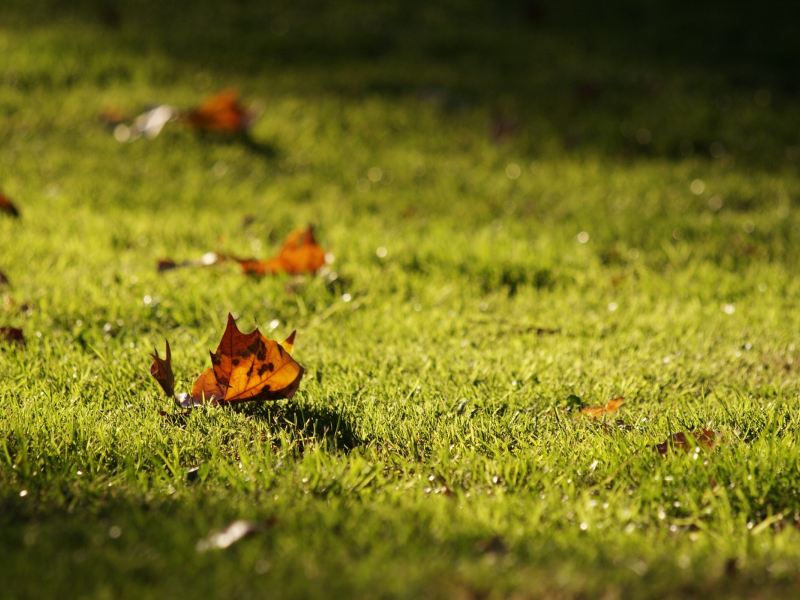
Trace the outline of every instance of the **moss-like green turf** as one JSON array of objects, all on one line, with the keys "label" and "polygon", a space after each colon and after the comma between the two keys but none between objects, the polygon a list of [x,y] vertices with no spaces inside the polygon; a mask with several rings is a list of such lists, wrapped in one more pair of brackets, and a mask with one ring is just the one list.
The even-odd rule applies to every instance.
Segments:
[{"label": "moss-like green turf", "polygon": [[[0,596],[11,598],[785,598],[800,594],[800,453],[797,442],[800,344],[799,281],[800,123],[793,16],[714,1],[706,6],[612,2],[604,13],[592,3],[348,2],[7,2],[0,3],[0,186],[20,207],[21,219],[0,216],[0,267],[13,285],[1,289],[0,324],[22,327],[27,345],[0,345]],[[179,391],[187,391],[219,340],[228,312],[279,339],[297,328],[294,356],[308,371],[292,401],[195,411],[182,423],[158,415],[174,410],[148,373],[152,349],[170,341]],[[231,85],[266,109],[247,140],[199,135],[171,122],[157,139],[120,143],[96,119],[102,109],[114,106],[134,116],[150,101],[188,107]],[[335,261],[316,276],[247,278],[229,264],[157,273],[157,259],[193,260],[209,251],[268,257],[290,231],[311,222]],[[715,449],[659,456],[652,447],[675,432],[715,429],[726,441]],[[198,542],[239,518],[261,524],[263,530],[225,549],[198,551]],[[618,395],[627,401],[604,425],[575,415]]]}]

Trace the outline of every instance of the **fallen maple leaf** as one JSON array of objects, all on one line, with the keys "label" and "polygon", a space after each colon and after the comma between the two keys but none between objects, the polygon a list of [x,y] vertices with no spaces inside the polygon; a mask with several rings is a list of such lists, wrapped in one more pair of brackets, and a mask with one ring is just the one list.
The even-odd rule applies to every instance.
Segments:
[{"label": "fallen maple leaf", "polygon": [[168,340],[166,343],[166,352],[165,359],[161,359],[158,355],[157,349],[153,349],[155,353],[150,355],[154,360],[149,372],[156,380],[168,397],[175,398],[174,386],[175,382],[171,362],[171,354]]},{"label": "fallen maple leaf", "polygon": [[14,204],[4,195],[2,191],[0,191],[0,212],[4,212],[8,214],[13,217],[19,217],[20,213]]},{"label": "fallen maple leaf", "polygon": [[258,115],[253,111],[245,108],[240,104],[237,92],[232,89],[228,89],[211,96],[205,100],[196,108],[186,114],[183,118],[186,123],[195,128],[202,131],[211,131],[225,133],[246,133]]},{"label": "fallen maple leaf", "polygon": [[291,356],[295,335],[295,331],[282,344],[264,337],[258,328],[248,334],[241,334],[233,318],[229,313],[226,329],[216,352],[211,354],[212,368],[205,370],[194,382],[191,395],[194,402],[209,402],[213,404],[232,403],[256,400],[271,400],[294,397],[305,370]]},{"label": "fallen maple leaf", "polygon": [[[688,454],[693,448],[702,447],[709,451],[714,449],[717,445],[724,442],[719,433],[708,429],[703,429],[689,434],[689,436],[683,432],[673,434],[660,444],[656,444],[655,448],[661,456],[665,456],[669,453],[670,449],[682,449]],[[692,438],[695,443],[690,443]]]},{"label": "fallen maple leaf", "polygon": [[275,274],[281,272],[286,272],[290,274],[314,273],[325,264],[325,253],[318,245],[314,236],[313,227],[309,226],[305,229],[299,229],[289,234],[278,256],[261,261],[250,259],[237,259],[244,273],[256,275]]},{"label": "fallen maple leaf", "polygon": [[9,326],[0,327],[0,341],[5,341],[11,343],[18,343],[24,345],[25,343],[23,332],[21,329],[16,328]]},{"label": "fallen maple leaf", "polygon": [[605,405],[600,406],[583,408],[580,413],[588,418],[599,418],[609,414],[613,414],[617,411],[624,401],[624,397],[618,397],[608,401]]}]

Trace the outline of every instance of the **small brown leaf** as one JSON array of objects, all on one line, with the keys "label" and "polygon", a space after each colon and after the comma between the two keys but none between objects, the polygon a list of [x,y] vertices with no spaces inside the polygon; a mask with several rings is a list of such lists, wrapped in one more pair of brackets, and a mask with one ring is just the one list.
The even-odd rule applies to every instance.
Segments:
[{"label": "small brown leaf", "polygon": [[618,397],[608,401],[605,405],[600,406],[583,408],[580,413],[588,418],[599,418],[609,414],[616,413],[619,408],[625,400],[624,397]]},{"label": "small brown leaf", "polygon": [[709,451],[713,450],[717,445],[724,442],[719,433],[708,429],[702,429],[689,434],[689,436],[683,432],[673,434],[660,444],[656,444],[654,447],[661,456],[666,456],[670,450],[682,449],[686,453],[690,453],[694,447],[702,447]]},{"label": "small brown leaf", "polygon": [[0,212],[4,212],[9,215],[17,218],[21,215],[16,207],[8,198],[8,197],[4,195],[2,191],[0,191]]},{"label": "small brown leaf", "polygon": [[177,268],[178,266],[176,262],[170,259],[160,259],[157,264],[157,268],[158,272],[161,272]]},{"label": "small brown leaf", "polygon": [[6,285],[10,286],[10,282],[6,275],[1,271],[0,272],[0,285]]},{"label": "small brown leaf", "polygon": [[9,326],[0,327],[0,341],[5,341],[11,343],[17,343],[25,346],[25,341],[22,329],[20,329]]},{"label": "small brown leaf", "polygon": [[151,354],[154,360],[149,372],[156,380],[168,397],[175,398],[174,387],[174,377],[171,364],[171,355],[169,343],[166,340],[166,356],[164,360],[160,358],[156,349],[154,349],[155,354]]}]

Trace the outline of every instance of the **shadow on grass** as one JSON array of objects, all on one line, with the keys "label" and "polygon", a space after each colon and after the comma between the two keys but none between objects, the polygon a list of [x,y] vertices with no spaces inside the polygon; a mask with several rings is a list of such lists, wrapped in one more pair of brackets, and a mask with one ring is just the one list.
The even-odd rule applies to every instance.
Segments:
[{"label": "shadow on grass", "polygon": [[233,135],[226,135],[210,133],[198,133],[197,138],[210,145],[231,146],[240,146],[252,153],[258,155],[267,160],[273,160],[279,156],[278,147],[271,143],[261,140],[254,140],[249,134]]},{"label": "shadow on grass", "polygon": [[272,431],[282,430],[290,435],[301,447],[308,441],[324,442],[335,448],[348,452],[363,443],[350,419],[342,412],[330,407],[319,408],[299,405],[291,401],[286,403],[244,405],[241,409],[242,413],[267,423]]}]

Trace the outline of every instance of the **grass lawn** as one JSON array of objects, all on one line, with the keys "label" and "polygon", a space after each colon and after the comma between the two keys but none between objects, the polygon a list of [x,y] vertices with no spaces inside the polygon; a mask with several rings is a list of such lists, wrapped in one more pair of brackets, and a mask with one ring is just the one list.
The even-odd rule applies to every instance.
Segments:
[{"label": "grass lawn", "polygon": [[[800,594],[800,417],[800,280],[800,113],[794,19],[775,1],[756,10],[730,2],[610,3],[603,13],[591,2],[192,2],[8,0],[0,4],[0,187],[20,208],[19,220],[0,214],[0,267],[12,284],[0,289],[0,325],[22,328],[27,345],[0,342],[0,591],[7,598],[607,598],[787,598]],[[241,407],[197,409],[181,423],[158,414],[176,411],[149,374],[150,352],[170,341],[178,391],[187,392],[219,342],[229,311],[246,332],[256,324],[279,341],[297,329],[294,356],[307,372],[294,399]],[[96,118],[104,108],[117,107],[133,117],[154,101],[188,108],[227,86],[265,107],[248,140],[202,135],[170,122],[156,139],[121,143]],[[231,264],[156,272],[158,259],[192,260],[211,250],[266,258],[289,233],[311,222],[335,261],[315,276],[247,278]],[[653,448],[673,433],[714,429],[725,443],[661,455]],[[208,536],[241,518],[259,525],[260,531],[224,549],[203,549]],[[578,412],[622,395],[627,400],[616,414],[593,421]]]}]

